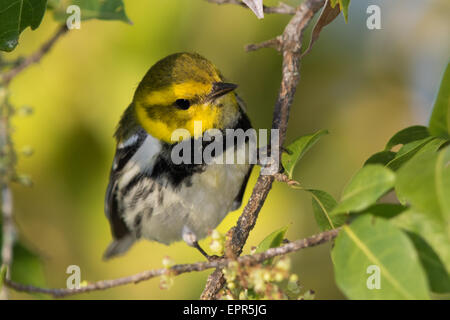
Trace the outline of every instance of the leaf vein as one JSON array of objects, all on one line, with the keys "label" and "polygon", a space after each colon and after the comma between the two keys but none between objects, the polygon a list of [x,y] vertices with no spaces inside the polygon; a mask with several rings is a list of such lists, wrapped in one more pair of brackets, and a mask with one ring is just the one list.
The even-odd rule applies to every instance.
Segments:
[{"label": "leaf vein", "polygon": [[357,246],[374,264],[378,265],[383,272],[382,272],[386,279],[390,282],[405,296],[409,299],[414,299],[414,297],[409,294],[396,280],[391,274],[388,270],[376,257],[368,247],[364,245],[364,244],[361,240],[348,226],[344,226],[344,230]]}]

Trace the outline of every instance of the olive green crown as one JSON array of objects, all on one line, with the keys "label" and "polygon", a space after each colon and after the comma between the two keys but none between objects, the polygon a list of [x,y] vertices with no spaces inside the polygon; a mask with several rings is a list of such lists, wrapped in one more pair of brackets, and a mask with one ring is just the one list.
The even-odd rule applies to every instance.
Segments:
[{"label": "olive green crown", "polygon": [[207,84],[208,83],[213,83],[218,76],[222,79],[223,78],[219,70],[208,60],[199,54],[197,53],[180,52],[168,56],[162,59],[152,66],[141,81],[135,93],[134,101],[140,100],[148,94],[148,92],[175,84],[182,83],[189,80]]}]

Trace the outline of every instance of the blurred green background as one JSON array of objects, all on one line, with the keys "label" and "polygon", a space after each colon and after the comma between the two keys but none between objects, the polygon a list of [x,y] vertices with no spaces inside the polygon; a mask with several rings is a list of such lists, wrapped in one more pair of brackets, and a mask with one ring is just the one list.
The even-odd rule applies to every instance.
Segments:
[{"label": "blurred green background", "polygon": [[[50,287],[64,287],[66,283],[66,267],[73,264],[80,266],[83,280],[92,281],[118,277],[161,266],[162,257],[169,255],[179,264],[203,260],[202,256],[181,242],[170,246],[141,241],[125,256],[105,263],[100,258],[111,238],[108,224],[103,212],[104,195],[114,150],[113,132],[121,114],[131,100],[135,88],[150,66],[166,55],[180,51],[196,51],[213,61],[232,82],[240,84],[238,91],[247,103],[249,114],[255,128],[270,128],[273,107],[279,87],[281,56],[270,48],[247,54],[243,45],[269,39],[281,33],[289,17],[272,14],[259,21],[250,11],[233,5],[217,6],[202,0],[155,0],[137,1],[125,0],[125,8],[134,25],[107,21],[82,21],[81,30],[73,30],[37,65],[29,68],[11,84],[11,102],[16,106],[31,105],[36,112],[30,117],[14,117],[14,140],[18,150],[31,146],[36,152],[31,158],[19,158],[19,172],[31,175],[34,187],[14,186],[15,214],[20,231],[30,245],[44,257],[46,278]],[[322,128],[331,131],[304,158],[295,172],[296,179],[306,186],[326,190],[337,198],[346,182],[370,155],[382,149],[388,138],[398,130],[412,124],[427,124],[433,100],[450,51],[449,26],[450,3],[446,0],[405,0],[389,1],[361,0],[351,2],[348,25],[340,17],[324,30],[312,51],[302,62],[301,79],[291,113],[287,142]],[[276,182],[247,243],[246,252],[274,230],[290,224],[287,237],[292,240],[318,233],[312,213],[310,196]],[[89,299],[198,299],[210,271],[179,276],[170,290],[160,290],[158,279],[114,289],[73,297]],[[318,299],[344,299],[335,284],[328,244],[292,254],[293,268],[305,289],[313,289]],[[57,25],[49,13],[37,31],[25,30],[17,50],[4,56],[12,59],[32,52],[53,33]],[[366,9],[369,4],[379,4],[382,11],[382,30],[369,31],[366,26]],[[227,216],[218,229],[224,233],[236,222],[241,209]],[[246,193],[247,200],[257,175],[255,170]],[[15,293],[13,297],[28,298],[30,296]],[[278,1],[264,1],[269,6]],[[290,0],[290,4],[298,4],[299,0]]]}]

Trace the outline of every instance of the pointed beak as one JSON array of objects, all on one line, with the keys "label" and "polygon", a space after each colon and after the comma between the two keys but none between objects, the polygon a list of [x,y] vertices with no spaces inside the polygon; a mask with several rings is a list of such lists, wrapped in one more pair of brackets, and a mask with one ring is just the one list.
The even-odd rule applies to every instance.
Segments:
[{"label": "pointed beak", "polygon": [[208,96],[208,100],[212,101],[213,100],[226,94],[234,90],[238,87],[236,84],[221,82],[215,82],[209,95]]}]

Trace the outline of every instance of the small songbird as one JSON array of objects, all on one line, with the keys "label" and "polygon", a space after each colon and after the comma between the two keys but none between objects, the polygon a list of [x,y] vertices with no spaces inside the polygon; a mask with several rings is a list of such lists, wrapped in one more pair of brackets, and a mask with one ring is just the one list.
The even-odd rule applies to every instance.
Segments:
[{"label": "small songbird", "polygon": [[[196,53],[177,53],[168,56],[156,63],[146,74],[136,90],[133,100],[122,116],[115,133],[117,144],[105,200],[105,212],[110,223],[113,240],[104,254],[105,259],[125,253],[137,240],[143,238],[168,245],[174,241],[183,240],[189,245],[198,249],[205,257],[209,257],[199,245],[197,241],[205,236],[221,222],[228,213],[240,207],[252,166],[248,163],[238,164],[224,164],[223,157],[224,152],[213,154],[213,161],[206,161],[175,164],[172,158],[172,150],[180,143],[193,142],[202,138],[206,130],[217,129],[224,135],[223,142],[230,129],[250,129],[251,125],[242,102],[235,92],[237,85],[226,82],[218,69],[208,60]],[[178,129],[183,129],[191,135],[178,141],[173,141],[173,132]],[[249,141],[234,147],[236,153],[239,148],[245,148]],[[195,130],[195,123],[201,123],[201,131]]]}]

